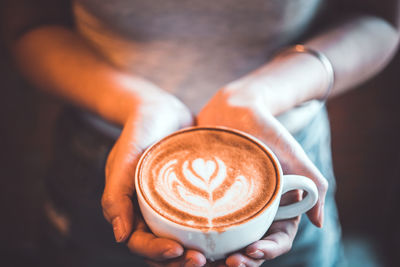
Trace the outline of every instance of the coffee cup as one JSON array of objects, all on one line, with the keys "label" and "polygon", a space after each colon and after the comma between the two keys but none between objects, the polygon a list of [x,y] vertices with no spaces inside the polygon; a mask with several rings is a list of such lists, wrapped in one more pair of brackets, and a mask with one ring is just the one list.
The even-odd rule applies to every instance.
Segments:
[{"label": "coffee cup", "polygon": [[[139,206],[145,221],[155,235],[176,240],[185,247],[200,251],[210,260],[218,260],[262,238],[274,220],[279,220],[295,217],[307,211],[315,205],[318,197],[317,187],[311,179],[297,175],[283,175],[279,161],[271,150],[259,140],[241,131],[220,127],[191,127],[176,132],[164,138],[147,149],[140,158],[135,175],[135,183]],[[308,192],[301,201],[284,206],[279,206],[282,194],[297,189]]]}]

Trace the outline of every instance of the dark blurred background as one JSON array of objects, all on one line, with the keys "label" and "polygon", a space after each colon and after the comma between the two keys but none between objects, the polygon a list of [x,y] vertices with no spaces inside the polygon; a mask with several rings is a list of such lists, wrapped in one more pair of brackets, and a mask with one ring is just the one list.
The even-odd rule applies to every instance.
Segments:
[{"label": "dark blurred background", "polygon": [[[400,188],[400,91],[399,80],[400,56],[398,55],[380,75],[347,94],[331,100],[328,105],[332,128],[332,142],[334,165],[337,181],[337,199],[345,244],[345,250],[350,266],[399,266],[400,238],[399,222]],[[6,50],[0,41],[0,79],[1,83],[0,106],[0,168],[1,172],[0,185],[0,212],[1,216],[0,231],[0,266],[23,266],[27,265],[40,266],[36,258],[38,241],[40,234],[36,228],[40,221],[39,211],[43,202],[43,186],[42,179],[51,156],[53,124],[62,103],[39,93],[25,83],[13,66]]]}]

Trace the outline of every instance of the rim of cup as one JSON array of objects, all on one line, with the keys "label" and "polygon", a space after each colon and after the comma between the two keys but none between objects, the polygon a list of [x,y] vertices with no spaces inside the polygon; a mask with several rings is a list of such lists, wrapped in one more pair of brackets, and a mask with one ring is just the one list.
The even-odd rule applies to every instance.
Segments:
[{"label": "rim of cup", "polygon": [[[222,232],[227,228],[244,226],[243,225],[264,213],[275,201],[279,200],[279,191],[281,193],[283,173],[279,162],[277,158],[270,148],[268,147],[261,141],[255,137],[242,131],[222,126],[193,126],[179,130],[168,135],[159,140],[147,148],[140,157],[135,173],[135,188],[138,198],[142,198],[142,203],[154,213],[165,223],[174,225],[190,231],[209,232]],[[211,227],[210,228],[191,226],[174,221],[159,213],[149,202],[142,190],[139,183],[142,167],[145,161],[155,147],[171,137],[182,134],[186,132],[198,131],[201,130],[208,130],[228,132],[239,136],[253,143],[262,149],[268,158],[272,161],[275,168],[277,182],[273,194],[264,206],[263,208],[241,221],[221,226],[215,228]],[[223,230],[218,230],[220,228]]]}]

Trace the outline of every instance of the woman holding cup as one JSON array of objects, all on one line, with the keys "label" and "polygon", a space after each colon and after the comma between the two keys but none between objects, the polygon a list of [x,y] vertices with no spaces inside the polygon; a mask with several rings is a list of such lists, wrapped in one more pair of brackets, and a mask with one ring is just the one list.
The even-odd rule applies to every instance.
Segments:
[{"label": "woman holding cup", "polygon": [[[105,168],[105,186],[102,198],[102,207],[106,220],[111,224],[117,242],[125,242],[130,251],[156,264],[200,266],[205,264],[206,258],[199,251],[187,250],[175,241],[155,237],[147,228],[134,204],[134,171],[140,155],[150,144],[175,131],[190,125],[208,125],[223,126],[243,131],[258,138],[270,147],[281,162],[284,173],[293,173],[310,177],[318,186],[319,196],[317,204],[300,221],[299,217],[274,223],[264,238],[225,259],[222,263],[231,266],[256,266],[267,260],[280,266],[289,266],[294,263],[306,266],[334,266],[341,259],[340,230],[333,196],[334,182],[330,160],[329,131],[325,108],[320,103],[357,85],[380,71],[392,57],[398,44],[397,17],[397,1],[382,7],[394,12],[371,13],[376,16],[353,16],[359,10],[378,11],[379,7],[368,9],[369,3],[355,3],[357,10],[349,10],[352,19],[341,20],[335,15],[322,17],[335,24],[316,34],[306,30],[314,23],[324,21],[316,14],[331,14],[339,2],[330,6],[328,1],[257,1],[253,3],[225,1],[219,3],[188,1],[184,3],[136,1],[73,1],[72,12],[68,13],[70,5],[43,1],[43,5],[13,1],[4,17],[10,31],[8,39],[20,70],[35,86],[59,96],[91,113],[76,110],[66,112],[60,120],[60,140],[54,169],[47,182],[50,188],[47,214],[61,215],[67,223],[55,226],[71,242],[93,248],[92,255],[109,245],[107,228],[99,218],[101,211],[95,209],[103,182],[98,170],[112,145]],[[294,193],[283,198],[283,202],[291,202],[302,196]],[[69,14],[74,16],[74,26],[61,20]],[[105,120],[123,128],[120,132]],[[76,166],[90,166],[77,172]],[[82,185],[82,176],[89,180]],[[92,151],[88,156],[81,151]],[[301,40],[302,45],[292,45]],[[91,164],[79,164],[84,160]]]}]

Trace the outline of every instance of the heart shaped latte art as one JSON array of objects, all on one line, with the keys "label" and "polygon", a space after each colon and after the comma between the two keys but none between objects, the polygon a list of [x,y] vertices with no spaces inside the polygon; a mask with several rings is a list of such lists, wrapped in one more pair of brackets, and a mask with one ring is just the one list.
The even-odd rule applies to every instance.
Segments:
[{"label": "heart shaped latte art", "polygon": [[208,160],[206,161],[200,158],[196,159],[192,162],[192,168],[196,173],[199,176],[205,181],[208,182],[211,176],[214,172],[216,168],[216,165],[214,161]]},{"label": "heart shaped latte art", "polygon": [[160,197],[175,208],[185,213],[193,216],[204,217],[208,219],[208,225],[212,227],[214,218],[222,217],[237,211],[248,205],[251,198],[254,187],[251,180],[241,175],[234,177],[227,176],[227,168],[225,163],[217,157],[209,159],[197,158],[193,160],[184,160],[182,164],[177,160],[172,160],[166,163],[159,171],[157,178],[164,186],[156,189]]},{"label": "heart shaped latte art", "polygon": [[153,146],[145,153],[137,172],[139,191],[153,210],[166,219],[184,226],[209,231],[213,230],[222,231],[227,227],[243,223],[255,216],[268,205],[276,192],[279,179],[274,161],[260,143],[238,133],[216,128],[203,128],[199,127],[183,130],[167,137]]}]

